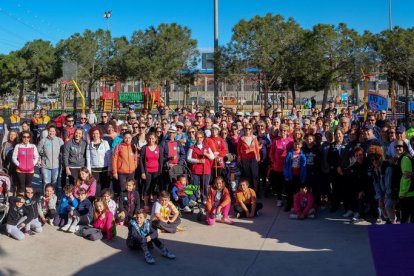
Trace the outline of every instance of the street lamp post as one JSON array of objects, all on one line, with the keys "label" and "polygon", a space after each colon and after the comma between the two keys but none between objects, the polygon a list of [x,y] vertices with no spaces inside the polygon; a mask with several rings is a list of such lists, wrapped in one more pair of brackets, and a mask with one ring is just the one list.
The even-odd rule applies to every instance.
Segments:
[{"label": "street lamp post", "polygon": [[106,19],[107,23],[107,31],[109,31],[109,20],[111,17],[112,13],[111,9],[110,11],[105,11],[104,14],[104,18]]},{"label": "street lamp post", "polygon": [[218,0],[213,0],[214,2],[214,77],[214,109],[216,113],[218,110],[218,96],[219,98],[218,91],[218,80],[217,76],[218,66],[218,38]]}]

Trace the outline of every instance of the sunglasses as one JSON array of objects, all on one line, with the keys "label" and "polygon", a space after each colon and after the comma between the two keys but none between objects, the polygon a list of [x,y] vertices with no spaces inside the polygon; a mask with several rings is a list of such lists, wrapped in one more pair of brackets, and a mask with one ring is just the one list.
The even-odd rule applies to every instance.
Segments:
[{"label": "sunglasses", "polygon": [[101,118],[106,118],[108,116],[103,116],[105,115],[101,116]]},{"label": "sunglasses", "polygon": [[79,118],[82,120],[86,120],[88,118]]},{"label": "sunglasses", "polygon": [[197,118],[202,118],[204,116],[197,116]]},{"label": "sunglasses", "polygon": [[67,122],[74,122],[74,120],[67,120]]},{"label": "sunglasses", "polygon": [[404,148],[404,146],[402,145],[397,145],[395,146],[396,150],[398,148]]},{"label": "sunglasses", "polygon": [[380,157],[379,156],[375,156],[371,158],[370,157],[371,161],[376,161],[380,160]]},{"label": "sunglasses", "polygon": [[139,127],[138,126],[134,126],[133,129],[139,129]]},{"label": "sunglasses", "polygon": [[146,127],[145,126],[141,126],[138,128],[142,129],[146,129]]},{"label": "sunglasses", "polygon": [[121,129],[121,131],[128,131],[128,129]]},{"label": "sunglasses", "polygon": [[195,133],[195,131],[191,131],[188,133]]},{"label": "sunglasses", "polygon": [[252,130],[252,128],[246,128],[246,130]]},{"label": "sunglasses", "polygon": [[26,139],[27,137],[27,139],[31,137],[29,136],[22,136],[23,139]]}]

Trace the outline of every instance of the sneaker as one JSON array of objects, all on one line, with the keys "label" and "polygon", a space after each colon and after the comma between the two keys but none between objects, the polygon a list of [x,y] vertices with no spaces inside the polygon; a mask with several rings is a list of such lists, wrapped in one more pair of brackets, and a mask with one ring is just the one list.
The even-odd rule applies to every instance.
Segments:
[{"label": "sneaker", "polygon": [[235,218],[239,219],[241,215],[238,211],[235,216]]},{"label": "sneaker", "polygon": [[290,214],[289,217],[291,219],[297,219],[298,218],[297,214]]},{"label": "sneaker", "polygon": [[63,226],[63,228],[62,226],[60,230],[65,231],[65,232],[69,230],[70,226],[70,224],[67,224]]},{"label": "sneaker", "polygon": [[152,255],[148,250],[147,253],[146,251],[144,255],[145,261],[149,264],[155,264],[155,260]]},{"label": "sneaker", "polygon": [[193,200],[190,200],[189,205],[191,207],[195,207],[197,204],[197,202]]},{"label": "sneaker", "polygon": [[49,218],[50,219],[47,219],[48,224],[53,226],[53,219]]},{"label": "sneaker", "polygon": [[346,218],[350,218],[353,214],[354,213],[350,210],[348,210],[344,215],[343,213],[343,217]]},{"label": "sneaker", "polygon": [[313,219],[316,217],[315,214],[312,214],[307,217]]},{"label": "sneaker", "polygon": [[69,227],[68,232],[71,233],[75,233],[76,231],[76,226],[73,225]]},{"label": "sneaker", "polygon": [[230,225],[234,224],[234,222],[228,218],[226,218],[222,220],[223,222]]},{"label": "sneaker", "polygon": [[188,207],[190,206],[186,206],[183,208],[183,212],[188,213],[190,213],[192,210]]},{"label": "sneaker", "polygon": [[25,235],[30,236],[34,236],[35,234],[35,232],[31,230],[25,230],[24,233]]},{"label": "sneaker", "polygon": [[260,216],[260,212],[258,211],[256,211],[255,214],[258,218]]},{"label": "sneaker", "polygon": [[282,200],[277,200],[277,207],[282,207],[283,203]]},{"label": "sneaker", "polygon": [[360,220],[360,214],[357,212],[353,213],[353,216],[354,214],[353,218],[358,220],[359,218]]},{"label": "sneaker", "polygon": [[169,259],[174,259],[177,257],[165,247],[161,250],[162,256],[163,256]]}]

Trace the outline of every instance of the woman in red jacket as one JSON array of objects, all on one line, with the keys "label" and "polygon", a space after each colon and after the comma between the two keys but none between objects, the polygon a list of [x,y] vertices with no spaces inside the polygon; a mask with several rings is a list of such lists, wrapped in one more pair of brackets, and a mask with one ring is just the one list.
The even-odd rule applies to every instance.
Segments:
[{"label": "woman in red jacket", "polygon": [[210,182],[211,166],[210,162],[215,158],[214,154],[209,146],[204,144],[204,140],[205,136],[204,132],[198,131],[196,134],[196,144],[190,147],[188,151],[187,157],[187,161],[191,164],[191,171],[193,179],[193,184],[199,186],[203,201],[206,201],[207,197],[208,190],[208,186]]},{"label": "woman in red jacket", "polygon": [[272,164],[270,174],[270,182],[273,195],[274,193],[277,197],[277,206],[280,207],[282,206],[282,193],[285,186],[285,180],[283,172],[284,170],[284,162],[288,152],[293,146],[293,139],[289,135],[289,127],[285,124],[280,125],[280,136],[273,140],[271,146],[269,156]]},{"label": "woman in red jacket", "polygon": [[224,166],[224,158],[228,152],[227,146],[226,143],[223,138],[219,135],[220,133],[220,128],[218,125],[214,124],[211,131],[211,135],[210,137],[206,139],[205,145],[210,147],[213,152],[214,156],[214,160],[212,161],[211,168],[211,174],[213,177],[221,176],[223,172]]},{"label": "woman in red jacket", "polygon": [[244,136],[241,137],[237,145],[237,149],[238,161],[241,165],[241,176],[249,179],[254,185],[254,189],[257,193],[258,189],[258,179],[259,177],[258,172],[259,168],[258,167],[258,163],[260,160],[260,152],[259,143],[256,137],[252,133],[252,124],[246,123],[245,129]]},{"label": "woman in red jacket", "polygon": [[223,177],[219,176],[214,180],[214,185],[210,188],[206,205],[207,217],[206,217],[208,225],[213,225],[217,219],[218,220],[228,224],[233,224],[233,221],[230,220],[228,216],[231,205],[231,198],[228,190],[225,186],[225,182]]}]

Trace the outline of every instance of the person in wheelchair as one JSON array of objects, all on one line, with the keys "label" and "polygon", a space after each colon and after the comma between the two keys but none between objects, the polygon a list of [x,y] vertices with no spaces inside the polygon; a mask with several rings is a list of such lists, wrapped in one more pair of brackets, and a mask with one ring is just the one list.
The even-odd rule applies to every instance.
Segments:
[{"label": "person in wheelchair", "polygon": [[196,195],[198,191],[198,186],[188,184],[188,180],[186,175],[180,175],[177,179],[177,180],[173,185],[173,187],[171,193],[175,203],[178,203],[182,211],[188,213],[192,211],[192,209],[191,208],[197,205],[197,199]]}]

